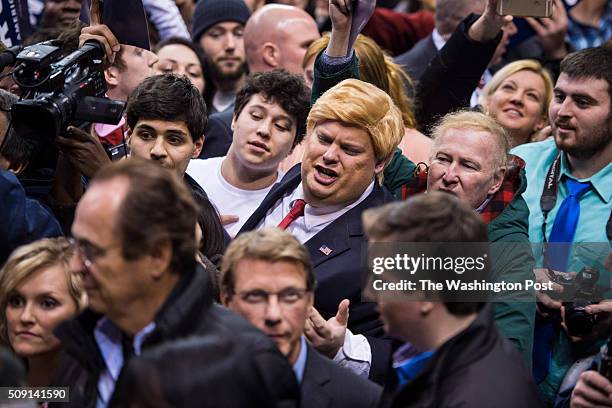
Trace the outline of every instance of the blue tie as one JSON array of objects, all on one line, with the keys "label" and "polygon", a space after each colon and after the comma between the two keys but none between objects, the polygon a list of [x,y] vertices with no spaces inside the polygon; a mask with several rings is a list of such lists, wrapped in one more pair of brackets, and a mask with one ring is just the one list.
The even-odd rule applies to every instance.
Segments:
[{"label": "blue tie", "polygon": [[591,187],[591,182],[579,182],[569,178],[565,178],[565,183],[569,194],[563,201],[556,215],[549,239],[549,243],[565,243],[550,246],[547,251],[547,256],[550,267],[554,270],[566,272],[568,269],[568,264],[571,245],[575,235],[580,214],[580,199]]},{"label": "blue tie", "polygon": [[[546,256],[549,267],[557,271],[567,272],[571,245],[575,235],[580,213],[580,199],[591,187],[590,182],[582,183],[569,178],[564,178],[568,191],[568,195],[563,201],[556,216],[551,232],[549,242],[557,244],[548,246]],[[553,345],[558,335],[558,331],[552,322],[536,322],[533,350],[533,373],[536,383],[543,381],[549,372],[552,359]]]}]

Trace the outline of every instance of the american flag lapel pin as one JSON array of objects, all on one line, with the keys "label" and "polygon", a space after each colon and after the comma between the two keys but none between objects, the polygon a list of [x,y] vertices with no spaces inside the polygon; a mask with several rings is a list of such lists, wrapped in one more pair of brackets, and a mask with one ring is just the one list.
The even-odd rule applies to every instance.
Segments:
[{"label": "american flag lapel pin", "polygon": [[324,255],[329,256],[330,254],[333,250],[325,245],[322,245],[319,249]]}]

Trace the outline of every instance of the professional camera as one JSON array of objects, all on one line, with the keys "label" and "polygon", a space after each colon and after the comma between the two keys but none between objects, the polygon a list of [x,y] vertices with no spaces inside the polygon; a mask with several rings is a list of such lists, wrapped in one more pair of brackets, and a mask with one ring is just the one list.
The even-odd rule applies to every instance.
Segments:
[{"label": "professional camera", "polygon": [[602,300],[602,295],[608,288],[597,285],[600,276],[598,268],[585,267],[573,278],[568,278],[566,274],[562,277],[559,275],[551,274],[551,280],[563,286],[563,292],[562,297],[565,310],[565,322],[567,329],[569,335],[579,337],[587,335],[592,332],[593,327],[599,318],[599,314],[590,314],[585,311],[586,306],[598,303]]},{"label": "professional camera", "polygon": [[24,99],[14,104],[11,110],[12,125],[18,134],[39,137],[48,137],[54,139],[64,131],[69,124],[79,125],[88,122],[119,124],[126,102],[111,100],[105,97],[106,89],[103,62],[104,50],[102,45],[96,41],[87,42],[80,48],[60,60],[60,49],[56,40],[27,46],[16,55],[17,65],[13,72],[14,79],[24,92]]}]

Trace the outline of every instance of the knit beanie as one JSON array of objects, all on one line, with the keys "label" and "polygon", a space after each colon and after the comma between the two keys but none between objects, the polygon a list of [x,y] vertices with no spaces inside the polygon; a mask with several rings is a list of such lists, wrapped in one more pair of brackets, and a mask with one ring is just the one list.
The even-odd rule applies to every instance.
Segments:
[{"label": "knit beanie", "polygon": [[221,22],[232,21],[245,24],[250,16],[250,11],[243,0],[198,0],[193,18],[193,25],[192,36],[193,42],[197,43],[202,35],[210,28],[216,24]]}]

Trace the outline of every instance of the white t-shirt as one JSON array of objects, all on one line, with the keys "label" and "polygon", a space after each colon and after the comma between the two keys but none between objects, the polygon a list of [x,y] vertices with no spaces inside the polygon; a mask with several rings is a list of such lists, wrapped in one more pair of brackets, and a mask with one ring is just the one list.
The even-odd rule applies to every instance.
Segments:
[{"label": "white t-shirt", "polygon": [[[221,215],[237,215],[239,220],[231,224],[225,225],[225,229],[232,238],[236,235],[244,224],[259,206],[274,184],[266,188],[258,190],[248,190],[240,189],[229,184],[223,177],[221,173],[221,166],[225,157],[216,157],[204,160],[198,159],[191,160],[186,171],[204,190]],[[275,183],[283,177],[280,171]]]}]

